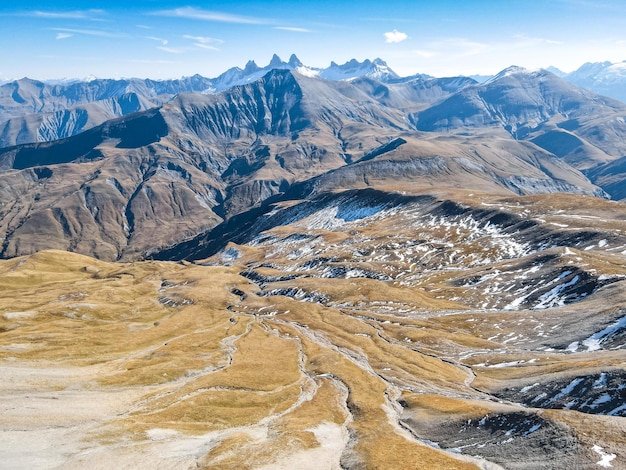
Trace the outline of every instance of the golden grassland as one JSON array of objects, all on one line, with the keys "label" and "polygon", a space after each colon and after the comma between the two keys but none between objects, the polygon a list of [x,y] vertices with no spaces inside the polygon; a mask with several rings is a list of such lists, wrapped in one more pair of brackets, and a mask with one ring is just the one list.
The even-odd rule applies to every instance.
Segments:
[{"label": "golden grassland", "polygon": [[[443,463],[449,468],[470,468],[469,464],[415,442],[394,424],[390,384],[377,371],[392,367],[395,374],[453,387],[466,376],[451,365],[403,348],[379,335],[376,327],[339,311],[283,298],[266,299],[253,295],[256,288],[236,274],[238,269],[152,262],[109,264],[71,253],[51,251],[0,263],[2,289],[0,297],[0,356],[4,361],[31,365],[36,372],[38,363],[74,368],[97,367],[98,377],[82,386],[103,391],[147,387],[143,399],[121,416],[112,416],[98,437],[102,446],[128,437],[141,443],[149,429],[164,428],[194,435],[215,431],[229,431],[203,459],[209,468],[217,468],[212,464],[253,466],[274,461],[278,456],[321,446],[310,430],[327,422],[341,427],[352,442],[353,458],[380,468],[402,461],[395,469]],[[250,294],[249,313],[234,313],[226,308],[243,301],[231,292],[234,287]],[[260,441],[251,438],[245,429],[257,426],[265,427],[269,436]],[[278,308],[282,313],[275,317],[264,316],[262,307]],[[193,301],[174,306],[163,303],[163,297]]]},{"label": "golden grassland", "polygon": [[[622,350],[572,354],[545,345],[580,328],[608,324],[616,318],[626,297],[620,281],[575,305],[545,310],[483,310],[475,308],[490,294],[475,294],[469,286],[459,287],[461,276],[480,276],[513,260],[464,269],[430,269],[414,281],[369,279],[364,277],[331,279],[296,265],[316,255],[296,259],[279,245],[231,246],[240,255],[226,264],[221,253],[197,264],[161,262],[109,263],[61,251],[44,251],[30,256],[0,261],[0,366],[14,375],[20,366],[28,370],[28,384],[51,394],[98,392],[111,397],[127,391],[134,399],[112,413],[104,413],[73,451],[81,458],[95,450],[123,466],[122,456],[134,451],[146,456],[146,469],[162,461],[176,469],[182,451],[186,464],[207,468],[279,468],[312,460],[327,468],[476,468],[480,464],[423,443],[402,423],[405,417],[435,424],[517,410],[537,414],[568,429],[589,445],[594,439],[612,449],[623,443],[619,418],[589,416],[562,410],[532,410],[513,403],[500,403],[490,394],[507,387],[625,368],[626,359]],[[464,231],[416,226],[401,234],[403,213],[395,218],[355,227],[354,232],[323,230],[312,231],[329,258],[393,277],[402,272],[414,273],[413,260],[391,255],[396,241],[421,236],[455,245],[461,254],[478,248],[462,246]],[[605,276],[626,274],[624,256],[599,251],[571,248],[581,267]],[[326,303],[305,302],[281,295],[257,295],[293,287],[325,296]],[[549,206],[549,199],[503,198],[497,200],[520,209]],[[284,226],[271,231],[278,240],[303,230],[300,226]],[[240,274],[250,269],[270,279],[263,288]],[[52,366],[68,371],[67,377],[46,381],[45,370]],[[584,199],[581,211],[605,210],[607,203]],[[383,260],[358,258],[356,251],[390,253]],[[18,389],[8,381],[0,390],[3,396],[13,397]],[[570,265],[558,258],[550,268],[556,273]],[[572,201],[556,197],[555,214]],[[297,275],[291,280],[272,280],[286,273]],[[550,338],[537,337],[538,324]],[[514,334],[521,337],[517,342],[506,341]],[[175,444],[189,445],[180,451]]]}]

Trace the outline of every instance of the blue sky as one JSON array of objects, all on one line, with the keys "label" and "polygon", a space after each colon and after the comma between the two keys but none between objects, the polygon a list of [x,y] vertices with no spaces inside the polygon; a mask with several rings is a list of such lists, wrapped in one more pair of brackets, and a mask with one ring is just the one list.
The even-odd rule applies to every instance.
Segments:
[{"label": "blue sky", "polygon": [[110,0],[106,2],[59,0],[54,2],[25,0],[21,2],[4,1],[0,6],[0,80],[26,76],[38,79],[96,76],[103,78],[137,77],[170,78],[199,74],[213,78],[232,66],[243,66],[251,58],[263,67],[275,52],[285,60],[294,52],[307,66],[326,67],[332,59],[340,64],[351,59],[382,58],[401,76],[422,73],[438,76],[493,74],[510,65],[538,68],[552,65],[569,72],[587,61],[626,61],[626,10],[623,0],[564,0],[366,1],[261,2],[257,1],[202,1]]}]

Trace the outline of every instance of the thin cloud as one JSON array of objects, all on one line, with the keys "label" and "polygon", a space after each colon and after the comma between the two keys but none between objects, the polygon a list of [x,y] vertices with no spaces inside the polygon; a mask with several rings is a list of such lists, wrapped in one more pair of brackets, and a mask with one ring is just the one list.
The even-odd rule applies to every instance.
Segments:
[{"label": "thin cloud", "polygon": [[182,48],[172,47],[160,46],[156,48],[158,49],[168,53],[175,54],[181,54],[185,53],[188,49],[189,48]]},{"label": "thin cloud", "polygon": [[74,34],[64,33],[57,33],[56,38],[58,40],[66,39],[74,36]]},{"label": "thin cloud", "polygon": [[147,36],[144,38],[154,41],[161,42],[162,46],[166,46],[169,42],[167,39],[151,36]]},{"label": "thin cloud", "polygon": [[44,11],[38,10],[28,13],[27,15],[41,18],[54,19],[77,19],[98,20],[102,19],[100,17],[106,13],[105,10],[97,9],[91,9],[89,10],[59,11],[61,12],[53,11]]},{"label": "thin cloud", "polygon": [[223,44],[224,42],[223,40],[215,38],[210,37],[198,36],[184,35],[183,38],[192,40],[198,43],[205,44],[203,45],[212,44]]},{"label": "thin cloud", "polygon": [[58,31],[62,33],[78,34],[92,36],[110,38],[122,38],[128,36],[125,34],[119,33],[100,30],[84,29],[57,28],[56,28],[49,28],[53,31]]},{"label": "thin cloud", "polygon": [[384,34],[387,43],[399,43],[404,41],[408,39],[408,35],[406,33],[400,32],[396,29],[392,30],[394,31],[389,32],[385,32]]},{"label": "thin cloud", "polygon": [[259,25],[272,23],[269,20],[261,18],[250,17],[220,12],[198,9],[191,7],[185,7],[168,10],[162,10],[151,13],[157,16],[167,16],[208,21],[241,24],[255,24]]},{"label": "thin cloud", "polygon": [[274,29],[294,32],[305,33],[311,33],[312,31],[308,29],[304,28],[296,27],[290,27],[276,26],[278,27],[274,27]]},{"label": "thin cloud", "polygon": [[219,51],[220,49],[214,46],[206,44],[200,43],[194,43],[194,46],[198,48],[215,51]]}]

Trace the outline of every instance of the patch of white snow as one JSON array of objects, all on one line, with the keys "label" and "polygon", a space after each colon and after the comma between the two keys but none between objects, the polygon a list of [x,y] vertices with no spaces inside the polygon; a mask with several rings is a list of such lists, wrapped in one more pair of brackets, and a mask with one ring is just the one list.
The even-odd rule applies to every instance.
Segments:
[{"label": "patch of white snow", "polygon": [[595,452],[602,458],[595,464],[605,468],[611,468],[612,466],[611,462],[616,458],[616,454],[609,454],[604,452],[603,448],[595,444],[592,449]]}]

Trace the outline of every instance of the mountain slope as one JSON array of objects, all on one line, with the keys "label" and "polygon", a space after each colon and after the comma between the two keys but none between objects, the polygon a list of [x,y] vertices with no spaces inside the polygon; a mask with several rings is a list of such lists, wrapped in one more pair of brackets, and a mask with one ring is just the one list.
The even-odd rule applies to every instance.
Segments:
[{"label": "mountain slope", "polygon": [[586,63],[573,72],[563,75],[565,79],[574,84],[592,91],[601,95],[608,96],[626,103],[626,62],[615,63],[607,62]]},{"label": "mountain slope", "polygon": [[103,100],[90,102],[86,104],[71,108],[48,113],[38,113],[9,119],[0,125],[0,148],[35,142],[46,142],[61,139],[75,135],[112,119],[151,108],[155,105],[135,93],[128,93]]},{"label": "mountain slope", "polygon": [[109,119],[163,104],[178,94],[188,92],[217,93],[239,85],[244,85],[258,80],[272,70],[291,70],[310,77],[326,74],[328,79],[339,80],[362,77],[386,81],[401,79],[380,59],[359,63],[355,59],[341,66],[334,63],[327,69],[318,69],[305,66],[294,54],[285,63],[275,54],[266,67],[260,67],[250,60],[243,69],[235,67],[212,79],[196,75],[178,80],[165,80],[161,81],[134,79],[110,80],[95,79],[65,83],[46,83],[25,78],[3,84],[0,88],[0,148],[20,144],[55,140],[73,135],[100,124]]},{"label": "mountain slope", "polygon": [[626,156],[621,158],[593,168],[587,171],[586,174],[592,182],[604,188],[611,195],[613,199],[622,201],[626,200]]},{"label": "mountain slope", "polygon": [[[566,161],[537,146],[542,142],[513,140],[505,130],[495,133],[482,130],[470,136],[415,132],[406,116],[409,110],[426,109],[416,116],[422,116],[480,88],[470,80],[415,79],[401,83],[382,84],[366,78],[337,82],[303,76],[290,70],[273,70],[257,81],[215,94],[181,94],[161,107],[109,121],[73,137],[54,142],[17,146],[0,151],[0,168],[8,170],[0,175],[7,186],[2,196],[3,257],[26,254],[48,247],[68,249],[109,259],[132,259],[208,232],[235,216],[279,200],[304,199],[328,192],[369,187],[414,194],[455,192],[459,189],[502,194],[528,194],[559,192],[606,195]],[[451,93],[455,95],[428,108],[432,102]]]},{"label": "mountain slope", "polygon": [[133,93],[155,104],[161,104],[167,101],[176,94],[187,91],[203,91],[210,87],[210,80],[198,75],[177,80],[158,81],[147,79],[123,79],[119,80],[107,79],[97,79],[88,81],[65,84],[50,84],[25,78],[5,84],[0,87],[0,122],[15,117],[38,113],[50,113],[71,108],[91,102],[117,98],[128,93]]},{"label": "mountain slope", "polygon": [[340,136],[344,127],[351,127],[349,139],[366,132],[370,134],[360,145],[377,145],[378,133],[384,136],[401,124],[401,116],[393,111],[386,111],[364,95],[358,104],[320,80],[297,78],[289,71],[274,71],[259,81],[218,95],[182,95],[166,106],[114,120],[70,138],[54,142],[14,147],[0,152],[0,168],[13,170],[0,173],[3,184],[2,202],[3,256],[9,256],[51,247],[94,254],[107,260],[133,256],[196,234],[216,225],[223,217],[238,213],[283,190],[296,179],[313,176],[344,164],[351,147],[357,145]]},{"label": "mountain slope", "polygon": [[626,460],[624,385],[624,352],[626,340],[626,205],[592,197],[558,194],[519,197],[457,192],[453,199],[364,190],[324,195],[294,204],[281,204],[249,227],[247,242],[232,243],[197,263],[152,261],[110,263],[71,253],[53,250],[0,262],[0,363],[4,372],[0,392],[5,408],[1,422],[3,461],[8,467],[37,467],[42,460],[67,467],[108,467],[307,468],[386,468],[515,469],[596,468],[601,461],[622,469]]},{"label": "mountain slope", "polygon": [[574,86],[544,70],[533,72],[515,67],[505,70],[485,83],[466,88],[440,103],[411,116],[418,130],[433,132],[449,132],[472,129],[502,129],[517,139],[529,139],[580,169],[589,168],[597,164],[612,160],[626,154],[626,141],[623,137],[626,133],[626,105]]}]

